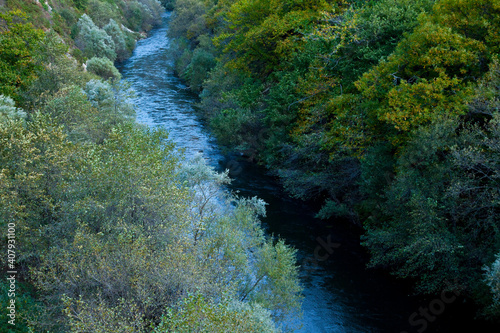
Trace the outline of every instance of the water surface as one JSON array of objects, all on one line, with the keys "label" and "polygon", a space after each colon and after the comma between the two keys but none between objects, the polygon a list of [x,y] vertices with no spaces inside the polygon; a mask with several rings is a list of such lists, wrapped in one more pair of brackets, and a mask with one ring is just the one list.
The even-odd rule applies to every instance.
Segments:
[{"label": "water surface", "polygon": [[[257,196],[267,201],[267,217],[262,220],[269,234],[279,235],[298,250],[298,261],[301,266],[301,281],[304,288],[303,315],[300,332],[354,332],[416,332],[424,328],[423,324],[411,326],[408,321],[410,316],[421,307],[426,308],[434,298],[425,299],[408,296],[409,291],[399,283],[379,273],[365,269],[367,257],[364,249],[360,247],[358,233],[342,223],[326,223],[315,219],[312,209],[304,203],[287,197],[271,177],[266,174],[266,170],[248,162],[243,157],[223,156],[215,141],[197,116],[193,106],[198,100],[173,73],[172,62],[167,51],[171,41],[167,37],[169,14],[165,13],[162,27],[151,31],[149,38],[139,41],[132,57],[119,66],[124,78],[129,81],[136,92],[137,122],[150,127],[162,127],[168,130],[171,138],[179,147],[184,148],[188,157],[200,152],[217,170],[232,169],[231,176],[234,180],[231,187],[245,196]],[[450,304],[433,322],[429,322],[425,332],[453,332],[471,323],[480,329],[479,324],[472,321],[473,313],[462,315],[463,309],[457,312],[457,304]]]}]

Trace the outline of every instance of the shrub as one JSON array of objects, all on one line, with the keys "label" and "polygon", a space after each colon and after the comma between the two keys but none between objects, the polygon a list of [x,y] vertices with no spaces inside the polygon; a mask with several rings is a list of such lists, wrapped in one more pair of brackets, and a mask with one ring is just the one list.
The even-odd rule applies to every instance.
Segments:
[{"label": "shrub", "polygon": [[122,61],[129,57],[131,53],[130,49],[127,47],[126,36],[115,20],[111,19],[108,24],[103,28],[107,33],[113,39],[115,48],[115,52],[117,55],[117,61]]},{"label": "shrub", "polygon": [[116,60],[115,46],[112,38],[103,30],[97,27],[89,16],[88,17],[85,13],[78,22],[78,27],[79,31],[76,37],[75,42],[76,46],[80,49],[87,58],[98,57],[106,57],[112,61]]},{"label": "shrub", "polygon": [[16,107],[15,108],[15,103],[12,98],[8,97],[9,96],[0,95],[0,123],[2,123],[10,120],[14,120],[25,119],[26,115],[26,114],[23,110]]},{"label": "shrub", "polygon": [[167,309],[167,312],[162,321],[154,332],[157,333],[176,332],[180,333],[201,332],[205,333],[218,332],[251,333],[273,333],[278,332],[270,317],[270,313],[257,304],[250,304],[242,302],[232,301],[226,301],[216,304],[206,299],[200,294],[195,294],[187,297],[180,302],[176,307]]},{"label": "shrub", "polygon": [[105,79],[120,79],[121,75],[114,65],[112,61],[107,58],[103,58],[93,57],[87,61],[87,70],[90,72],[98,75]]},{"label": "shrub", "polygon": [[194,52],[190,63],[187,67],[184,75],[188,77],[188,81],[192,90],[199,93],[202,89],[203,82],[207,79],[210,70],[214,68],[216,64],[216,61],[213,53],[207,51],[199,48],[197,48]]}]

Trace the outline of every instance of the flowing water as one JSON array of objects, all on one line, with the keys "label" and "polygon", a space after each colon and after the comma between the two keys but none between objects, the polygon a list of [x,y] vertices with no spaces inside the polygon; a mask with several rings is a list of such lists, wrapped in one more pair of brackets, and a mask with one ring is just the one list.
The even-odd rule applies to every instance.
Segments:
[{"label": "flowing water", "polygon": [[[446,294],[445,303],[440,295],[426,299],[409,296],[409,289],[380,273],[365,269],[367,257],[359,242],[359,234],[343,224],[327,224],[314,218],[314,212],[308,205],[287,197],[273,179],[266,174],[266,170],[248,162],[242,157],[224,156],[206,128],[196,115],[193,105],[198,100],[174,74],[168,52],[170,42],[167,36],[169,14],[165,13],[162,26],[152,31],[147,39],[139,41],[132,57],[119,66],[124,78],[129,81],[136,92],[137,122],[152,127],[162,126],[168,130],[171,138],[188,156],[200,153],[218,170],[231,169],[232,189],[245,196],[257,196],[267,201],[267,217],[263,219],[264,228],[271,234],[278,235],[298,250],[298,260],[301,267],[300,277],[304,288],[303,315],[300,332],[431,332],[456,332],[468,324],[473,324],[480,332],[493,332],[486,326],[480,328],[479,323],[473,321],[473,312],[467,312],[460,300],[452,301],[453,295]],[[432,311],[425,317],[424,313],[430,306]],[[414,314],[412,326],[408,319]]]}]

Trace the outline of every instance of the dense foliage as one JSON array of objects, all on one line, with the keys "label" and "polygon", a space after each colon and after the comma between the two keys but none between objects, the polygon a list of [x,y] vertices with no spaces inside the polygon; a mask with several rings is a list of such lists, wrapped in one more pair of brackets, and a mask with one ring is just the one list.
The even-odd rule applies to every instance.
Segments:
[{"label": "dense foliage", "polygon": [[176,70],[201,97],[200,108],[221,143],[265,165],[279,177],[287,190],[296,197],[323,202],[318,216],[322,218],[347,218],[364,229],[363,243],[371,255],[370,266],[384,268],[399,277],[411,279],[419,293],[430,294],[453,289],[474,300],[490,318],[500,319],[498,260],[500,251],[499,150],[499,62],[500,1],[494,0],[387,0],[367,1],[345,0],[310,1],[258,0],[176,0],[170,36],[177,40],[177,48],[171,51],[177,56]]},{"label": "dense foliage", "polygon": [[[299,314],[301,296],[294,250],[281,240],[264,234],[259,217],[265,214],[265,203],[257,198],[240,198],[222,189],[230,180],[227,173],[218,174],[205,164],[201,155],[188,161],[174,148],[165,131],[145,129],[134,123],[134,107],[129,103],[133,93],[112,62],[125,59],[139,36],[159,21],[162,10],[157,0],[109,1],[89,0],[69,1],[10,1],[0,17],[0,227],[15,226],[16,310],[15,326],[8,323],[5,310],[0,315],[2,332],[205,332],[223,331],[240,332],[277,332],[287,329],[285,322],[289,316]],[[13,298],[2,292],[2,305]],[[2,267],[7,267],[7,256],[1,258]],[[10,287],[5,279],[1,284],[2,290]],[[2,243],[7,245],[7,234],[3,233]]]}]

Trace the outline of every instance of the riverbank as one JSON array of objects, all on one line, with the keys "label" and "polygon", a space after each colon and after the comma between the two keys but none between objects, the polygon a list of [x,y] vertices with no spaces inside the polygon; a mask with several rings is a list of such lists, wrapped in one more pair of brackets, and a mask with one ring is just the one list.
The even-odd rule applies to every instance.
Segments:
[{"label": "riverbank", "polygon": [[[184,151],[188,158],[201,152],[208,163],[220,172],[229,169],[232,180],[229,188],[248,198],[256,196],[267,201],[266,216],[261,218],[267,234],[273,234],[282,238],[297,249],[297,262],[301,267],[299,273],[304,292],[302,329],[298,332],[387,332],[416,331],[421,325],[411,326],[408,318],[421,307],[426,307],[431,299],[409,296],[411,288],[378,271],[366,270],[367,256],[366,250],[360,246],[359,234],[348,225],[324,222],[314,218],[315,211],[305,203],[287,196],[266,169],[248,161],[238,154],[226,156],[219,148],[206,123],[199,117],[195,105],[200,101],[174,73],[172,59],[168,51],[167,25],[151,33],[151,39],[142,41],[133,57],[120,69],[124,78],[129,81],[138,94],[135,102],[139,107],[137,122],[153,128],[164,128],[171,132],[170,136]],[[458,301],[429,325],[429,331],[446,331],[468,324],[473,316],[467,310],[450,316]],[[488,326],[476,325],[488,331]]]},{"label": "riverbank", "polygon": [[[472,37],[469,33],[482,13],[474,12],[458,25],[448,17],[460,17],[471,8],[467,2],[451,0],[429,1],[386,0],[375,2],[328,3],[316,1],[291,5],[260,0],[238,1],[212,5],[199,1],[179,0],[170,35],[177,43],[175,69],[193,91],[200,93],[199,108],[220,144],[266,166],[278,178],[289,195],[322,204],[316,215],[327,221],[348,220],[363,228],[362,243],[370,253],[369,267],[383,269],[414,284],[414,292],[424,295],[438,295],[444,290],[463,294],[481,309],[479,315],[497,322],[500,311],[497,294],[500,277],[498,267],[499,238],[498,149],[498,75],[497,46],[488,36],[495,33],[493,20],[488,29]],[[485,10],[495,17],[500,14],[491,1],[484,1]],[[453,64],[446,60],[461,49]]]},{"label": "riverbank", "polygon": [[[1,286],[13,291],[1,295],[2,304],[9,303],[9,309],[0,313],[0,330],[7,332],[45,331],[58,332],[132,332],[136,333],[182,331],[279,332],[277,325],[300,308],[300,292],[293,250],[282,242],[266,238],[260,226],[259,216],[264,212],[261,200],[224,195],[218,186],[228,181],[225,175],[217,174],[207,166],[201,157],[181,164],[183,157],[164,129],[149,130],[136,124],[131,89],[114,67],[112,61],[114,50],[111,35],[97,26],[89,15],[80,16],[76,41],[84,52],[105,52],[103,58],[96,53],[90,59],[103,77],[91,70],[83,71],[79,64],[66,55],[67,45],[53,32],[44,32],[32,26],[20,12],[11,12],[0,16],[9,27],[0,33],[0,61],[22,61],[10,69],[23,74],[28,69],[27,79],[12,96],[0,95],[0,219],[9,235],[9,256],[2,257],[2,264],[9,267],[9,277]],[[3,71],[0,79],[12,84]],[[26,57],[10,57],[18,51]],[[23,37],[33,42],[26,45]],[[112,30],[119,26],[110,22]],[[156,67],[150,74],[159,74]],[[142,49],[146,54],[152,50]]]}]

